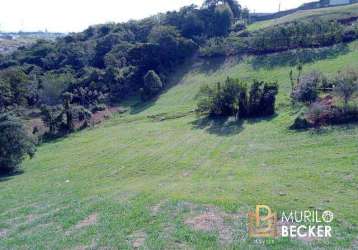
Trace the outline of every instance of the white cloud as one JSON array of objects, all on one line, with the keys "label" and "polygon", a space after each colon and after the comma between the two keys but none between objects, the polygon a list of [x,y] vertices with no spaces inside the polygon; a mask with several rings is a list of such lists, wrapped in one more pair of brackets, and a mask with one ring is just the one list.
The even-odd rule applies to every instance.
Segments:
[{"label": "white cloud", "polygon": [[[138,19],[152,15],[161,12],[178,9],[183,6],[193,4],[201,5],[204,0],[1,0],[0,17],[0,30],[11,31],[19,31],[17,30],[31,31],[44,30],[65,32],[80,31],[92,24],[111,22],[122,22],[131,19]],[[277,11],[280,0],[239,0],[240,4],[258,12],[272,12]],[[286,9],[298,6],[304,2],[310,2],[310,0],[281,0],[282,4],[282,9]]]}]

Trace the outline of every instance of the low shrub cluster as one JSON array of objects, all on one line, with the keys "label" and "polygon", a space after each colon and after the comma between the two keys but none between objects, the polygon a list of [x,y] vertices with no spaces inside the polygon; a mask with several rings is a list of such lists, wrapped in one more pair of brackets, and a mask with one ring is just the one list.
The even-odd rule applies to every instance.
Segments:
[{"label": "low shrub cluster", "polygon": [[315,71],[301,76],[302,68],[299,67],[297,79],[293,77],[293,71],[290,72],[290,76],[292,84],[292,93],[291,95],[293,103],[302,103],[308,107],[300,112],[291,128],[296,129],[304,129],[312,127],[318,128],[325,125],[343,124],[358,121],[358,105],[356,99],[358,96],[358,72],[353,70],[347,70],[343,72],[339,72],[335,78],[331,79],[328,78],[321,73]]},{"label": "low shrub cluster", "polygon": [[208,114],[212,116],[236,116],[237,118],[260,117],[273,115],[275,112],[275,106],[276,96],[278,93],[278,84],[275,82],[267,82],[254,80],[249,88],[247,83],[239,80],[240,79],[227,78],[223,84],[218,83],[213,87],[205,86],[200,90],[199,95],[200,99],[198,105],[198,110],[199,112]]}]

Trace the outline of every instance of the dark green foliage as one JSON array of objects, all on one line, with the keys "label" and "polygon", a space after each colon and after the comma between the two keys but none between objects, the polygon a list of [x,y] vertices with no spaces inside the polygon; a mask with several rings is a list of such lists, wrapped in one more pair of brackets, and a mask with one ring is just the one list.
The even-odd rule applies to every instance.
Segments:
[{"label": "dark green foliage", "polygon": [[41,111],[42,119],[46,125],[49,129],[49,135],[53,136],[59,132],[62,124],[63,122],[63,107],[61,106],[50,106],[44,105],[41,107]]},{"label": "dark green foliage", "polygon": [[71,104],[73,97],[72,93],[67,92],[63,94],[63,96],[64,104],[63,104],[65,116],[66,118],[66,130],[70,132],[74,131],[75,125],[74,126],[73,112]]},{"label": "dark green foliage", "polygon": [[[329,46],[358,39],[357,29],[350,26],[345,26],[335,21],[330,21],[323,19],[317,19],[305,21],[301,20],[277,25],[251,32],[242,32],[232,33],[221,42],[220,47],[221,55],[244,54],[256,54],[260,55],[303,48],[316,48]],[[208,53],[213,50],[213,43],[209,42],[204,46],[202,46],[203,56],[214,56],[218,53]]]},{"label": "dark green foliage", "polygon": [[241,5],[235,0],[205,0],[203,4],[204,7],[209,8],[214,8],[218,6],[223,3],[229,7],[235,18],[240,18],[241,14]]},{"label": "dark green foliage", "polygon": [[314,19],[316,20],[304,21],[297,21],[268,28],[255,32],[251,34],[248,49],[254,53],[266,53],[283,51],[296,48],[317,47],[321,47],[336,44],[342,41],[343,27],[336,22],[328,21],[321,19]]},{"label": "dark green foliage", "polygon": [[62,103],[62,94],[75,80],[72,72],[68,71],[64,73],[50,71],[45,74],[39,78],[39,89],[38,93],[39,97],[39,103],[47,105],[57,105]]},{"label": "dark green foliage", "polygon": [[221,5],[216,7],[211,18],[207,28],[208,28],[209,35],[212,37],[220,36],[224,36],[228,35],[230,28],[232,23],[233,15],[232,11],[225,5]]},{"label": "dark green foliage", "polygon": [[16,170],[19,168],[20,164],[28,154],[31,158],[35,153],[35,145],[26,133],[26,132],[20,120],[14,116],[8,113],[2,113],[0,116],[0,172],[11,172]]},{"label": "dark green foliage", "polygon": [[237,79],[228,78],[222,86],[219,82],[213,89],[207,86],[202,88],[199,94],[200,99],[198,105],[198,111],[201,112],[216,116],[234,116],[242,118],[268,116],[273,115],[275,111],[275,106],[276,96],[278,92],[278,87],[277,83],[261,82],[255,80],[252,84],[248,94],[247,84]]},{"label": "dark green foliage", "polygon": [[254,117],[263,116],[269,116],[274,114],[275,110],[276,95],[278,94],[278,86],[276,82],[271,82],[257,81],[255,80],[251,86],[249,96],[249,100],[248,107],[249,115]]},{"label": "dark green foliage", "polygon": [[159,94],[159,93],[163,88],[163,84],[160,78],[156,73],[155,71],[151,70],[147,72],[147,73],[144,77],[144,85],[142,89],[141,90],[141,97],[144,101],[148,100],[153,97]]},{"label": "dark green foliage", "polygon": [[143,94],[141,90],[147,93],[145,99],[156,96],[145,85],[144,78],[149,70],[154,70],[161,78],[162,85],[166,82],[166,77],[180,64],[193,55],[200,45],[209,38],[228,35],[234,18],[240,18],[241,8],[237,2],[232,0],[209,2],[206,7],[200,8],[194,5],[183,8],[179,11],[170,12],[141,20],[118,24],[113,23],[91,26],[83,32],[70,34],[55,41],[39,41],[31,46],[22,48],[11,55],[1,58],[0,65],[0,109],[11,109],[16,105],[57,105],[61,103],[61,95],[65,92],[70,92],[73,96],[72,103],[90,109],[99,103],[118,102],[133,94]]},{"label": "dark green foliage", "polygon": [[22,68],[18,67],[13,67],[0,71],[0,110],[4,110],[7,106],[14,105],[27,105],[28,93],[27,88],[30,81],[29,77],[26,74]]},{"label": "dark green foliage", "polygon": [[305,116],[305,112],[300,112],[295,119],[293,125],[291,125],[290,129],[299,130],[307,129],[311,127],[311,125],[307,120]]}]

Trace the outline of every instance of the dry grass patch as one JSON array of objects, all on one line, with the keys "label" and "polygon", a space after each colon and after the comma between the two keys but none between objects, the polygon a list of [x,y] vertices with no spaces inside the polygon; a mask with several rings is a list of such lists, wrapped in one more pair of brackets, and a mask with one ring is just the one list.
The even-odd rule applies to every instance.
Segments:
[{"label": "dry grass patch", "polygon": [[218,233],[221,244],[226,245],[231,243],[234,241],[237,228],[233,227],[235,222],[240,222],[244,221],[245,217],[245,213],[235,214],[230,214],[220,211],[213,207],[207,207],[204,211],[194,216],[189,217],[183,222],[189,227],[196,231],[209,232],[216,232]]},{"label": "dry grass patch", "polygon": [[128,237],[132,247],[134,248],[132,249],[137,249],[141,248],[144,244],[147,237],[147,235],[144,231],[140,230],[133,233],[133,234]]},{"label": "dry grass patch", "polygon": [[91,225],[93,225],[97,223],[97,217],[98,217],[97,213],[93,213],[95,214],[91,214],[90,216],[83,220],[78,223],[75,227],[75,229],[79,229],[90,226]]}]

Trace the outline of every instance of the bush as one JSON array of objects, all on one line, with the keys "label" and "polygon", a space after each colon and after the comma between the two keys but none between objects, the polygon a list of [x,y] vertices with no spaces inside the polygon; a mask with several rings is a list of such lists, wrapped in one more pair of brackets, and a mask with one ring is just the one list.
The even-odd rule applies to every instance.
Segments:
[{"label": "bush", "polygon": [[215,116],[234,116],[242,118],[253,117],[268,116],[274,114],[275,110],[275,106],[276,96],[278,92],[278,87],[277,83],[261,82],[255,80],[252,84],[248,95],[247,84],[237,79],[228,78],[222,86],[219,82],[213,89],[206,85],[200,90],[199,95],[200,99],[198,103],[198,111],[204,113]]},{"label": "bush", "polygon": [[19,119],[12,115],[8,113],[0,114],[0,171],[8,173],[8,172],[12,172],[18,169],[21,163],[28,154],[31,157],[35,154],[35,145],[26,133],[25,129]]},{"label": "bush", "polygon": [[334,92],[343,99],[345,108],[347,108],[349,102],[351,98],[358,90],[358,72],[357,72],[350,70],[345,72],[339,73],[336,79],[336,84],[334,88]]},{"label": "bush", "polygon": [[305,113],[301,112],[300,112],[298,116],[295,119],[293,125],[289,128],[292,129],[298,130],[307,129],[311,127],[311,125],[307,120],[305,116]]},{"label": "bush", "polygon": [[261,116],[266,116],[273,115],[275,111],[275,106],[276,96],[278,93],[278,84],[275,82],[265,82],[261,81],[261,82],[255,80],[251,86],[249,97],[249,104],[248,108],[250,116],[256,117]]},{"label": "bush", "polygon": [[146,101],[159,94],[163,87],[163,84],[160,78],[155,71],[151,70],[150,69],[144,77],[144,86],[141,90],[141,97],[143,101]]},{"label": "bush", "polygon": [[63,117],[64,111],[63,106],[60,105],[56,106],[51,106],[43,105],[41,108],[41,113],[42,119],[44,123],[49,129],[48,136],[53,136],[57,134],[61,128],[63,121]]},{"label": "bush", "polygon": [[322,81],[323,77],[319,72],[314,71],[310,73],[305,75],[304,75],[298,79],[298,84],[295,86],[291,95],[292,99],[295,101],[307,103],[312,103],[317,100],[318,94],[318,89]]},{"label": "bush", "polygon": [[309,106],[308,110],[302,111],[300,113],[295,120],[293,125],[289,128],[294,129],[306,129],[312,127],[318,128],[325,125],[345,124],[358,121],[358,106],[354,105],[342,108],[337,107],[332,105],[331,101],[333,97],[327,96],[319,102],[314,103]]},{"label": "bush", "polygon": [[221,83],[217,83],[216,87],[212,88],[205,86],[200,90],[200,96],[202,97],[198,104],[198,109],[202,112],[207,112],[211,115],[216,116],[229,116],[238,115],[240,108],[244,108],[244,106],[241,102],[240,97],[242,93],[246,93],[246,87],[243,83],[236,79],[227,78],[223,86]]},{"label": "bush", "polygon": [[307,119],[313,126],[317,128],[323,125],[325,125],[329,124],[332,120],[333,115],[334,115],[332,107],[319,102],[312,103],[307,114],[306,115]]}]

